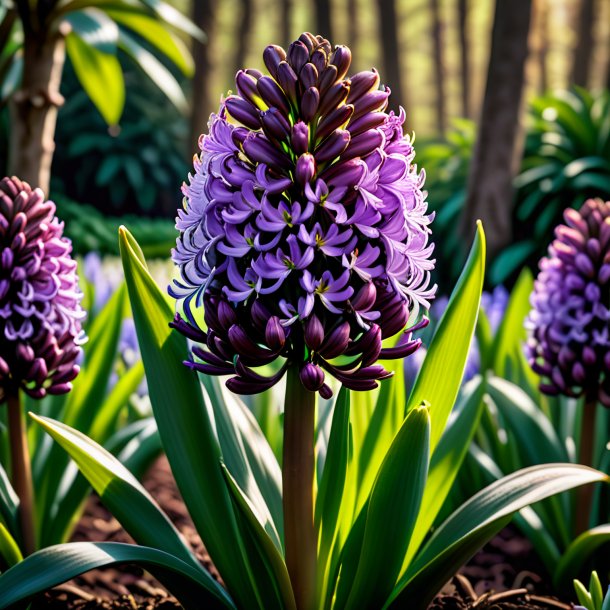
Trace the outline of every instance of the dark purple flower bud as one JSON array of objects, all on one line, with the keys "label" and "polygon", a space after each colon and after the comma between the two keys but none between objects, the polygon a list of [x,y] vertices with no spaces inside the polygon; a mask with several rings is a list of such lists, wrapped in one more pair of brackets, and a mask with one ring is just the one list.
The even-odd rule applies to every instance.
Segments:
[{"label": "dark purple flower bud", "polygon": [[309,153],[303,153],[297,161],[295,174],[298,183],[302,185],[308,184],[312,180],[316,170],[316,162],[313,155]]},{"label": "dark purple flower bud", "polygon": [[317,86],[318,78],[318,72],[316,68],[312,63],[308,62],[301,71],[299,75],[299,79],[304,90]]},{"label": "dark purple flower bud", "polygon": [[312,87],[305,91],[301,103],[301,114],[304,121],[308,124],[314,117],[318,109],[320,97],[319,92],[316,88]]},{"label": "dark purple flower bud", "polygon": [[606,227],[610,221],[610,202],[589,199],[579,210],[569,209],[564,212],[565,225],[558,226],[555,232],[556,238],[549,247],[548,256],[540,260],[540,269],[531,298],[532,309],[526,322],[529,338],[526,347],[528,359],[533,369],[541,375],[540,390],[546,393],[573,396],[585,395],[589,401],[598,400],[604,405],[610,380],[610,306],[602,295],[607,294],[610,271],[605,260],[610,253],[610,242],[605,237]]},{"label": "dark purple flower bud", "polygon": [[[299,367],[304,385],[327,399],[332,393],[322,371],[328,372],[351,389],[369,390],[389,374],[375,363],[382,353],[381,340],[403,330],[409,318],[419,319],[419,307],[427,308],[436,288],[428,285],[433,264],[427,207],[410,140],[403,136],[404,113],[384,112],[390,91],[376,91],[380,79],[375,71],[347,78],[351,54],[345,46],[333,49],[326,39],[304,32],[285,54],[281,47],[267,46],[263,58],[271,77],[254,70],[239,71],[236,78],[237,95],[230,96],[209,122],[209,133],[200,138],[201,155],[195,158],[195,172],[183,189],[185,207],[178,212],[177,227],[180,233],[173,256],[181,274],[169,291],[178,300],[185,319],[178,317],[171,326],[202,345],[193,348],[193,370],[216,375],[235,374],[226,385],[235,392],[254,393],[267,389],[279,380],[288,366]],[[399,349],[387,351],[387,357],[401,357],[415,350],[421,342],[410,335]],[[282,357],[284,365],[271,376],[259,375],[254,368]],[[18,230],[8,253],[23,242],[20,218],[13,221]],[[585,294],[594,308],[602,302],[593,287]],[[594,242],[579,249],[589,256],[598,251]],[[9,265],[10,254],[0,253],[0,266]],[[7,291],[5,278],[0,273],[0,296]],[[202,305],[206,328],[199,329]],[[344,354],[350,361],[329,362]]]},{"label": "dark purple flower bud", "polygon": [[275,45],[270,45],[263,51],[263,60],[267,68],[273,77],[277,78],[279,64],[286,59],[286,53],[282,47]]},{"label": "dark purple flower bud", "polygon": [[85,340],[81,324],[85,315],[80,304],[82,294],[79,289],[75,262],[71,257],[71,243],[63,234],[63,225],[55,216],[55,204],[44,200],[43,192],[14,177],[0,180],[0,403],[21,389],[33,398],[41,398],[47,394],[59,394],[68,392],[79,369],[75,363],[81,352],[79,345]]},{"label": "dark purple flower bud", "polygon": [[[291,140],[294,152],[298,155],[302,155],[303,153],[307,152],[309,143],[309,128],[307,124],[302,121],[297,121],[292,129]],[[608,267],[610,270],[610,265]]]},{"label": "dark purple flower bud", "polygon": [[349,48],[342,45],[338,45],[333,52],[330,58],[330,63],[337,67],[338,74],[337,75],[337,79],[342,79],[348,72],[351,62],[351,52]]},{"label": "dark purple flower bud", "polygon": [[257,82],[257,88],[264,102],[270,107],[274,107],[281,111],[287,117],[289,113],[289,104],[284,93],[275,80],[267,76],[262,76]]},{"label": "dark purple flower bud", "polygon": [[308,362],[300,368],[299,375],[304,388],[310,391],[315,392],[319,391],[324,383],[325,376],[324,373],[320,367]]},{"label": "dark purple flower bud", "polygon": [[350,135],[348,131],[344,130],[336,130],[321,144],[317,148],[315,152],[315,158],[318,163],[322,163],[337,158],[347,147],[350,141]]},{"label": "dark purple flower bud", "polygon": [[227,112],[235,119],[250,129],[258,129],[260,126],[260,121],[259,114],[251,105],[240,98],[231,95],[225,102],[226,104]]}]

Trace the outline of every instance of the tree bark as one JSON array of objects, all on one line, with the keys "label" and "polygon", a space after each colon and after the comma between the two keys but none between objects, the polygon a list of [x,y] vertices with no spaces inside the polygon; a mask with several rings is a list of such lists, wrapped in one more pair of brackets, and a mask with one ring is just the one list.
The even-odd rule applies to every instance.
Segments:
[{"label": "tree bark", "polygon": [[496,0],[496,5],[486,86],[477,140],[469,174],[466,204],[463,213],[461,227],[462,234],[467,241],[471,239],[476,219],[481,218],[485,229],[491,257],[511,242],[511,208],[513,193],[512,180],[520,152],[518,144],[519,123],[526,57],[528,52],[528,37],[531,18],[532,0]]},{"label": "tree bark", "polygon": [[237,43],[235,56],[234,73],[245,67],[246,54],[249,46],[250,34],[250,26],[252,22],[252,0],[241,0],[241,8],[237,36]]},{"label": "tree bark", "polygon": [[282,44],[286,50],[292,41],[292,18],[293,0],[281,0],[280,4],[281,8],[280,24],[282,39]]},{"label": "tree bark", "polygon": [[331,11],[331,0],[315,0],[315,9],[316,25],[317,31],[313,33],[316,35],[321,35],[332,43],[330,44],[335,44],[333,37]]},{"label": "tree bark", "polygon": [[458,28],[459,38],[460,60],[461,94],[461,108],[463,117],[468,118],[471,116],[470,79],[470,54],[467,23],[468,9],[468,0],[458,0]]},{"label": "tree bark", "polygon": [[213,64],[211,54],[211,49],[215,31],[216,0],[194,0],[192,3],[191,20],[205,32],[206,38],[205,44],[193,38],[192,54],[195,66],[195,71],[192,82],[192,97],[189,144],[191,149],[198,150],[197,144],[200,134],[205,131],[211,112],[218,110],[219,97],[212,89],[211,85]]},{"label": "tree bark", "polygon": [[402,82],[402,72],[400,66],[401,51],[399,46],[397,26],[398,28],[398,23],[395,0],[377,0],[378,8],[378,16],[380,40],[383,41],[382,48],[382,63],[384,82],[389,83],[392,91],[391,101],[394,108],[400,106],[407,107],[407,102]]},{"label": "tree bark", "polygon": [[576,33],[577,37],[577,44],[574,52],[571,79],[572,83],[587,88],[589,81],[593,44],[594,0],[581,0]]},{"label": "tree bark", "polygon": [[51,166],[55,145],[54,141],[58,110],[64,100],[60,93],[61,78],[65,59],[65,46],[64,31],[32,30],[24,24],[23,69],[22,85],[11,100],[11,122],[9,153],[9,172],[18,176],[33,187],[39,187],[48,195],[49,191]]},{"label": "tree bark", "polygon": [[539,2],[539,7],[537,12],[538,50],[539,80],[539,91],[544,94],[548,91],[549,85],[547,61],[549,47],[548,24],[548,8],[545,2]]},{"label": "tree bark", "polygon": [[443,27],[440,13],[439,0],[430,0],[430,7],[432,22],[433,58],[436,95],[436,116],[438,132],[443,136],[446,131],[445,83],[443,53],[442,49],[443,45]]}]

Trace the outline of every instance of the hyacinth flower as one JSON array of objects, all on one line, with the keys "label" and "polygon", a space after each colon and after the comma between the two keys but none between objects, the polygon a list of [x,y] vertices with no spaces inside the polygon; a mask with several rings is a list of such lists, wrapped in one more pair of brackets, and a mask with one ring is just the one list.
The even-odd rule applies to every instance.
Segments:
[{"label": "hyacinth flower", "polygon": [[[526,353],[533,370],[541,376],[540,390],[546,394],[585,398],[580,445],[580,462],[589,466],[592,462],[596,404],[610,408],[610,312],[608,298],[610,283],[610,202],[590,198],[579,210],[567,209],[564,213],[565,223],[555,228],[555,239],[549,247],[548,256],[540,260],[540,268],[531,298],[532,309],[526,322],[528,333]],[[591,488],[582,488],[581,493],[577,529],[582,532],[587,528],[591,504]]]},{"label": "hyacinth flower", "polygon": [[45,199],[41,189],[33,189],[26,183],[14,177],[0,180],[0,403],[7,403],[13,484],[20,501],[20,520],[24,551],[33,552],[36,543],[32,516],[33,498],[29,453],[20,396],[21,391],[38,400],[48,394],[62,394],[68,392],[79,370],[77,362],[83,337],[81,322],[85,314],[80,305],[82,295],[78,287],[75,261],[71,257],[71,243],[63,235],[63,225],[55,216],[55,205]]},{"label": "hyacinth flower", "polygon": [[[381,358],[402,358],[414,352],[422,342],[411,335],[428,321],[419,315],[420,308],[427,309],[436,287],[430,285],[433,245],[429,243],[430,222],[423,184],[425,176],[413,163],[415,152],[409,138],[403,135],[404,112],[387,111],[390,92],[374,69],[348,77],[352,54],[346,46],[332,47],[324,38],[305,33],[286,50],[274,45],[266,47],[263,58],[268,74],[250,68],[236,73],[236,93],[224,99],[199,142],[201,154],[195,157],[193,173],[183,188],[185,206],[177,215],[178,240],[172,256],[181,273],[169,291],[180,303],[173,326],[197,344],[188,366],[207,375],[231,375],[226,385],[235,393],[250,394],[267,390],[288,374],[284,426],[284,493],[287,561],[299,605],[312,606],[304,597],[313,594],[316,545],[312,521],[313,439],[316,392],[327,399],[333,394],[325,376],[330,375],[352,390],[371,390],[391,374],[376,362]],[[381,341],[405,330],[408,338],[395,347],[383,347]],[[281,360],[275,373],[266,377],[253,369]]]}]

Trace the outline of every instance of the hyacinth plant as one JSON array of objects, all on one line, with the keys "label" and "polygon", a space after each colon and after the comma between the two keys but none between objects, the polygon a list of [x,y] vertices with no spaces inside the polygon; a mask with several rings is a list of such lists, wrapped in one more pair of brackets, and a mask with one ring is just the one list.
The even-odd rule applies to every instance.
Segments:
[{"label": "hyacinth plant", "polygon": [[[464,457],[480,413],[484,384],[476,378],[451,417],[477,318],[484,274],[485,242],[480,225],[465,268],[432,341],[415,384],[407,397],[400,358],[419,346],[411,333],[423,324],[417,312],[433,293],[426,283],[431,264],[422,180],[412,164],[412,145],[399,133],[404,116],[385,112],[389,90],[379,90],[376,72],[347,76],[350,52],[306,33],[287,50],[269,46],[264,55],[271,77],[250,70],[237,74],[239,95],[228,97],[212,120],[178,220],[180,236],[174,256],[180,271],[171,292],[179,298],[177,316],[149,274],[142,252],[128,231],[120,230],[120,243],[128,289],[158,429],[182,497],[226,587],[212,579],[163,513],[126,467],[96,443],[69,426],[45,417],[34,418],[67,452],[139,546],[108,543],[81,543],[56,546],[36,553],[0,576],[0,608],[5,608],[87,570],[118,563],[138,563],[156,575],[187,608],[314,608],[407,607],[422,610],[455,570],[523,506],[572,487],[607,478],[589,467],[556,464],[534,467],[500,480],[470,499],[428,536]],[[286,375],[283,464],[281,468],[251,413],[235,393],[259,392]],[[316,396],[329,397],[338,382],[329,428],[316,419]]]},{"label": "hyacinth plant", "polygon": [[581,581],[575,579],[573,584],[580,605],[574,606],[574,610],[610,610],[610,587],[608,587],[605,597],[604,596],[602,585],[597,572],[593,571],[590,576],[588,590]]},{"label": "hyacinth plant", "polygon": [[[140,358],[121,368],[119,380],[111,384],[117,365],[122,324],[128,311],[127,293],[124,286],[97,308],[92,306],[106,286],[91,284],[80,276],[81,296],[76,284],[76,262],[70,258],[70,243],[62,234],[62,225],[54,217],[54,205],[43,198],[41,192],[14,178],[1,181],[3,236],[2,308],[4,312],[1,356],[3,364],[1,387],[8,408],[0,407],[0,571],[18,562],[32,550],[67,541],[82,511],[91,486],[69,462],[64,452],[36,425],[27,426],[27,437],[18,453],[23,456],[23,481],[31,478],[35,492],[28,510],[27,490],[17,477],[20,462],[14,456],[19,446],[12,442],[18,420],[15,411],[11,420],[10,406],[15,406],[18,389],[22,409],[59,419],[83,431],[117,455],[140,475],[161,449],[154,420],[126,411],[130,398],[141,383],[145,373]],[[41,360],[30,366],[22,359],[33,354]],[[19,242],[19,225],[28,242],[21,248]],[[29,317],[32,324],[30,337],[26,321]],[[84,330],[90,339],[81,345]],[[79,375],[71,381],[66,380],[79,369]],[[30,516],[26,527],[23,507]],[[83,309],[89,312],[83,320]]]},{"label": "hyacinth plant", "polygon": [[[608,409],[607,374],[610,355],[607,338],[609,326],[607,277],[610,259],[610,204],[599,200],[589,200],[578,210],[566,209],[564,224],[558,226],[547,256],[541,260],[539,274],[534,283],[528,272],[524,272],[515,286],[499,332],[504,337],[494,346],[486,351],[496,357],[488,383],[488,405],[471,451],[472,459],[462,479],[466,495],[511,471],[537,463],[564,461],[591,465],[610,474],[610,413]],[[568,497],[554,498],[522,513],[518,519],[519,526],[530,539],[558,586],[565,587],[589,557],[610,539],[610,500],[606,487],[598,487],[579,492],[575,502]]]}]

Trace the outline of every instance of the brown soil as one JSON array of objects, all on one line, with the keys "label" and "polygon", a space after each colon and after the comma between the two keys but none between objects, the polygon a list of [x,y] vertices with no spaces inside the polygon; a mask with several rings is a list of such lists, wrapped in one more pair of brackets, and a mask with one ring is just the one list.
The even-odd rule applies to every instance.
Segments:
[{"label": "brown soil", "polygon": [[[430,610],[508,610],[528,608],[532,610],[569,610],[572,605],[552,598],[548,578],[536,557],[530,543],[513,528],[507,528],[475,556],[443,590],[430,606]],[[108,610],[122,609],[133,610],[174,610],[181,607],[174,598],[149,574],[134,566],[128,566],[120,570],[112,569],[92,571],[37,598],[31,610],[91,610],[95,609]],[[180,497],[166,459],[161,457],[144,480],[144,485],[190,543],[198,557],[215,578],[220,579],[207,554]],[[93,495],[72,540],[134,542],[101,504],[97,497]]]}]

